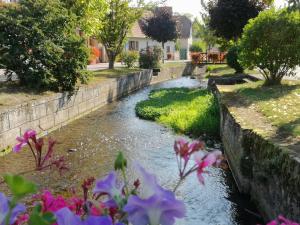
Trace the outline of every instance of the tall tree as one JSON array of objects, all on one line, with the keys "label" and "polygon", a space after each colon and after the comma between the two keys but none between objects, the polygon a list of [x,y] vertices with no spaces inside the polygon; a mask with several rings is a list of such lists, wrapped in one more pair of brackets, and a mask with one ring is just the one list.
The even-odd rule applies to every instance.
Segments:
[{"label": "tall tree", "polygon": [[108,9],[104,16],[102,23],[102,27],[99,31],[97,36],[101,42],[104,46],[106,50],[109,61],[109,68],[112,69],[114,68],[114,63],[117,56],[122,52],[125,42],[127,33],[131,28],[134,23],[137,19],[141,17],[143,10],[139,2],[137,7],[133,7],[131,4],[133,3],[132,0],[107,0]]},{"label": "tall tree", "polygon": [[[177,28],[175,19],[173,17],[172,12],[166,9],[168,8],[160,7],[162,8],[157,8],[153,13],[155,14],[154,15],[148,18],[144,18],[141,23],[142,30],[145,35],[161,43],[162,45],[163,51],[166,42],[176,40],[178,36]],[[163,56],[163,60],[164,62],[164,58]]]},{"label": "tall tree", "polygon": [[102,21],[106,11],[107,11],[108,6],[106,1],[104,0],[61,0],[71,12],[77,16],[77,25],[80,30],[84,32],[86,36],[92,36],[96,34],[102,27]]},{"label": "tall tree", "polygon": [[256,17],[260,11],[264,10],[272,1],[268,0],[262,0],[264,1],[256,0],[211,0],[208,5],[208,10],[210,18],[209,23],[210,28],[214,30],[216,35],[220,37],[224,38],[228,40],[236,40],[241,36],[244,27],[247,23],[249,19]]}]

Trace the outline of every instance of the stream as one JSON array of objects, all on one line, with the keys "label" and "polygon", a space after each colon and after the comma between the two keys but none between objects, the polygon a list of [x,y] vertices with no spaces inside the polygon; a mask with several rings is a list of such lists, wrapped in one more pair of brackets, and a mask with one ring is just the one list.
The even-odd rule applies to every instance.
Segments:
[{"label": "stream", "polygon": [[[150,172],[156,174],[161,185],[172,190],[178,179],[177,165],[173,149],[174,140],[180,136],[170,130],[154,122],[142,120],[136,117],[134,108],[137,102],[147,99],[149,92],[154,89],[177,87],[206,87],[206,82],[185,77],[175,80],[165,82],[147,87],[91,113],[71,123],[64,127],[48,135],[59,141],[56,150],[59,155],[66,155],[69,170],[62,175],[55,171],[31,172],[25,173],[25,177],[37,183],[42,188],[46,188],[60,192],[67,190],[74,185],[78,185],[87,177],[94,176],[99,178],[104,176],[113,169],[113,162],[118,151],[122,150],[127,158],[129,166],[128,173],[131,178],[135,178],[136,174],[132,167],[133,162],[138,162]],[[187,210],[187,217],[175,224],[186,225],[251,225],[262,223],[254,214],[258,213],[247,196],[241,195],[238,191],[230,171],[219,168],[210,168],[210,175],[205,175],[205,185],[200,185],[195,174],[189,177],[178,190],[177,196],[185,202]],[[0,174],[9,173],[18,173],[22,171],[28,171],[33,169],[33,159],[29,151],[24,151],[18,154],[10,154],[0,159]],[[0,190],[5,191],[2,184]]]}]

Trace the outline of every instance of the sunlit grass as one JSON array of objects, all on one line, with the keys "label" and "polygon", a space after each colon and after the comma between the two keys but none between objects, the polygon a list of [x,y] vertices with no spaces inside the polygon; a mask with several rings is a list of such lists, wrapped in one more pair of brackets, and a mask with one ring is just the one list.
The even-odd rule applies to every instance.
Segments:
[{"label": "sunlit grass", "polygon": [[136,105],[136,112],[139,117],[150,120],[154,120],[159,122],[174,129],[175,132],[187,134],[194,136],[198,136],[202,134],[206,134],[214,136],[219,136],[219,110],[217,101],[211,92],[201,89],[175,88],[163,89],[151,92],[148,100],[140,102]]},{"label": "sunlit grass", "polygon": [[[221,64],[223,65],[208,65],[207,67],[207,71],[205,75],[206,78],[215,77],[219,77],[234,76],[235,72],[235,70],[231,68],[227,65],[225,64]],[[251,70],[247,69],[243,72],[246,74],[257,74],[260,73],[256,70]]]},{"label": "sunlit grass", "polygon": [[282,85],[272,86],[269,87],[263,86],[263,82],[249,83],[237,85],[233,87],[233,90],[243,98],[249,104],[253,104],[267,119],[273,125],[279,128],[282,132],[296,136],[300,136],[300,81],[284,81]]}]

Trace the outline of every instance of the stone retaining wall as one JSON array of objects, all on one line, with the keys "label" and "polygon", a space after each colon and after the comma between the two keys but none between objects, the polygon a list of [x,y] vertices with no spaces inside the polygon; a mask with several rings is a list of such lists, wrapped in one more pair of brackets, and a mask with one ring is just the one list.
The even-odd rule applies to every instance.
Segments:
[{"label": "stone retaining wall", "polygon": [[169,68],[162,69],[158,76],[152,76],[152,70],[144,70],[140,72],[132,74],[115,79],[111,79],[96,85],[81,87],[70,99],[66,93],[61,93],[53,94],[52,96],[18,105],[11,107],[4,111],[0,112],[0,150],[7,147],[7,146],[15,144],[15,138],[20,135],[29,128],[37,130],[40,134],[43,130],[46,131],[53,130],[65,125],[71,121],[99,108],[104,105],[141,88],[150,84],[156,83],[179,77],[186,74],[185,70],[191,65],[187,64],[186,66]]},{"label": "stone retaining wall", "polygon": [[215,92],[219,100],[221,115],[221,136],[224,148],[225,154],[234,177],[240,191],[244,193],[248,193],[257,205],[263,216],[267,220],[273,219],[280,215],[284,215],[288,218],[299,221],[300,215],[300,158],[298,154],[285,147],[280,146],[263,137],[252,130],[246,129],[236,121],[235,117],[230,111],[228,107],[222,101],[219,91],[215,87]]}]

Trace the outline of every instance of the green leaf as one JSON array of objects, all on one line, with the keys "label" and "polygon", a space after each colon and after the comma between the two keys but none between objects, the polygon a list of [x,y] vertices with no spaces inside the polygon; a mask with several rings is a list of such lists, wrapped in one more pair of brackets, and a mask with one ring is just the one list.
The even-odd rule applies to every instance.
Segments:
[{"label": "green leaf", "polygon": [[122,152],[119,152],[114,164],[115,171],[116,170],[124,170],[127,166],[127,161],[124,156]]},{"label": "green leaf", "polygon": [[35,193],[37,189],[35,184],[26,180],[22,177],[17,175],[5,175],[4,178],[5,181],[11,191],[13,195],[16,199],[20,199],[29,194]]},{"label": "green leaf", "polygon": [[30,216],[28,224],[31,225],[50,225],[56,222],[56,219],[53,213],[49,212],[43,213],[41,213],[41,206],[39,205],[37,205],[32,212],[32,214]]}]

